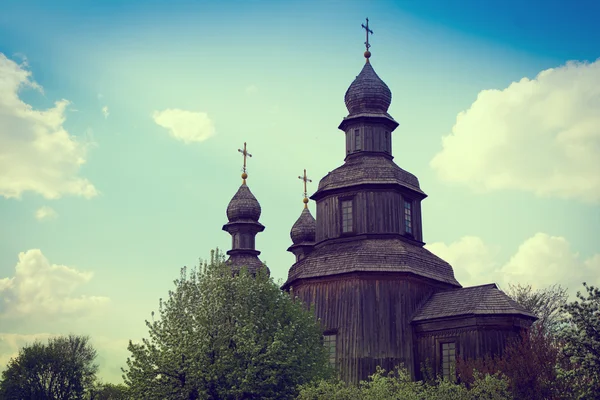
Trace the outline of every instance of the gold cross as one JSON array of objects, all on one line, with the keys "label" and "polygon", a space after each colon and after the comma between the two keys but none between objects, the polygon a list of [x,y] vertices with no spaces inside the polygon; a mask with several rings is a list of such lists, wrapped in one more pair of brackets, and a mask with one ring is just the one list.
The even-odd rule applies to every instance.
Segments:
[{"label": "gold cross", "polygon": [[246,156],[251,157],[253,156],[249,153],[248,152],[246,146],[246,142],[244,142],[244,145],[243,150],[239,149],[238,150],[239,152],[243,154],[243,171],[242,175],[243,183],[244,185],[246,183],[246,179],[248,176],[246,172]]},{"label": "gold cross", "polygon": [[363,24],[361,24],[362,28],[365,29],[366,33],[366,41],[365,43],[366,47],[366,51],[369,51],[369,49],[371,46],[369,43],[369,33],[373,35],[373,31],[369,28],[369,20],[370,19],[366,18],[366,26]]},{"label": "gold cross", "polygon": [[299,176],[298,178],[302,180],[303,180],[304,186],[304,198],[303,200],[305,209],[306,208],[308,208],[307,203],[308,205],[307,190],[307,182],[312,182],[312,180],[308,179],[306,173],[306,169],[304,169],[304,173],[303,176]]}]

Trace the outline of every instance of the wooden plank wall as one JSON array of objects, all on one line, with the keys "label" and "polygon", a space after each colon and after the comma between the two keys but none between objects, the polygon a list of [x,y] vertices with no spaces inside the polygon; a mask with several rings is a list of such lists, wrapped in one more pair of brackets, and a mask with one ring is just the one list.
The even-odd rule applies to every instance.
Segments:
[{"label": "wooden plank wall", "polygon": [[[339,237],[341,232],[340,199],[354,197],[353,207],[354,229],[355,234],[372,233],[404,233],[404,205],[402,196],[399,192],[379,190],[370,191],[356,191],[345,193],[341,196],[335,195],[330,196],[317,202],[317,231],[316,241]],[[412,209],[413,234],[416,240],[422,241],[421,216],[421,208],[418,200],[414,200]]]},{"label": "wooden plank wall", "polygon": [[348,382],[357,382],[366,378],[375,371],[377,365],[389,370],[402,363],[414,374],[414,360],[413,331],[410,321],[414,313],[421,304],[433,292],[433,287],[422,281],[409,278],[364,278],[356,277],[345,278],[314,280],[294,286],[294,294],[300,297],[306,304],[314,304],[316,317],[320,319],[325,330],[337,330],[338,365],[341,378]]},{"label": "wooden plank wall", "polygon": [[420,368],[422,363],[429,362],[434,374],[441,374],[440,355],[441,348],[441,343],[445,341],[455,341],[457,345],[457,356],[465,358],[477,358],[486,355],[501,355],[508,340],[518,335],[518,329],[508,326],[502,328],[498,327],[478,327],[474,326],[469,328],[457,329],[453,329],[430,333],[418,334],[415,359],[418,361],[414,368],[417,370],[417,379],[422,379]]}]

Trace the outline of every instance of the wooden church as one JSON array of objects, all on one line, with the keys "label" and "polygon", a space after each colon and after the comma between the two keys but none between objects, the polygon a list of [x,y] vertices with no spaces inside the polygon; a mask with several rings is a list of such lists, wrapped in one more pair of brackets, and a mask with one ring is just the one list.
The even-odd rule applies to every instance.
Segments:
[{"label": "wooden church", "polygon": [[[307,304],[313,305],[324,330],[324,344],[329,348],[330,360],[345,381],[354,382],[367,378],[379,366],[391,371],[396,365],[404,365],[415,379],[421,379],[421,366],[428,366],[436,374],[451,377],[457,356],[469,358],[502,353],[507,340],[532,324],[536,317],[506,295],[494,283],[464,288],[455,278],[452,266],[424,248],[422,226],[421,203],[427,196],[421,189],[417,177],[394,164],[392,152],[392,135],[398,124],[388,112],[392,97],[390,89],[378,76],[371,65],[368,38],[370,32],[367,19],[367,37],[364,67],[345,93],[345,103],[349,113],[338,126],[345,134],[346,157],[343,164],[323,177],[311,199],[316,202],[316,220],[311,214],[304,199],[305,207],[291,230],[292,246],[287,249],[297,257],[282,288],[291,292]],[[260,205],[247,186],[244,160],[243,183],[227,208],[228,223],[222,228],[233,236],[228,262],[234,270],[244,266],[252,271],[262,267],[255,245],[255,235],[265,229],[258,221],[261,213]],[[250,156],[244,147],[243,156]]]}]

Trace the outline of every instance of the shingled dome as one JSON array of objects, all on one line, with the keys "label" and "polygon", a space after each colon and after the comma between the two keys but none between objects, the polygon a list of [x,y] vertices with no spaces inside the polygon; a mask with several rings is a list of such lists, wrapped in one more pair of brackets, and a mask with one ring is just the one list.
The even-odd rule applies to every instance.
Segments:
[{"label": "shingled dome", "polygon": [[240,186],[240,187],[235,195],[234,195],[227,208],[227,215],[229,222],[240,220],[249,220],[258,221],[261,214],[261,206],[245,183]]},{"label": "shingled dome", "polygon": [[389,107],[391,103],[392,95],[390,89],[377,75],[369,62],[367,62],[360,73],[352,83],[346,92],[345,97],[345,103],[350,115],[362,113],[387,113]]},{"label": "shingled dome", "polygon": [[314,242],[316,235],[316,221],[310,212],[308,208],[304,208],[300,216],[293,226],[290,234],[293,244],[298,244],[304,242]]}]

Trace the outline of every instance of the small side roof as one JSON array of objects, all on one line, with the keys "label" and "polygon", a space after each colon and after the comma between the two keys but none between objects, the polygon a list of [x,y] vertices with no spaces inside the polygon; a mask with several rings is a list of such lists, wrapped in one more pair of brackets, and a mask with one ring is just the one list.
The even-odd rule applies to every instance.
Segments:
[{"label": "small side roof", "polygon": [[469,315],[519,315],[526,318],[537,319],[535,315],[531,313],[499,289],[494,283],[484,285],[453,289],[445,291],[434,293],[411,320],[414,322],[449,317]]}]

